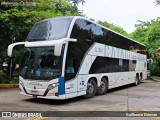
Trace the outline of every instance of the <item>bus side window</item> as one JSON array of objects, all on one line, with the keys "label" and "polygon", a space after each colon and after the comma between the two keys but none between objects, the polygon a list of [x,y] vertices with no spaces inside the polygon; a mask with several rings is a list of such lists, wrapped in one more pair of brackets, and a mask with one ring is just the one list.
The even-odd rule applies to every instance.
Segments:
[{"label": "bus side window", "polygon": [[74,43],[69,43],[67,54],[66,62],[65,75],[65,81],[70,80],[74,78],[75,78],[76,75],[78,71],[80,64],[81,59],[80,58],[80,54],[77,49]]},{"label": "bus side window", "polygon": [[72,58],[68,58],[66,71],[67,74],[71,74],[74,73],[73,60]]},{"label": "bus side window", "polygon": [[74,73],[74,68],[72,67],[67,67],[67,69],[66,73]]}]

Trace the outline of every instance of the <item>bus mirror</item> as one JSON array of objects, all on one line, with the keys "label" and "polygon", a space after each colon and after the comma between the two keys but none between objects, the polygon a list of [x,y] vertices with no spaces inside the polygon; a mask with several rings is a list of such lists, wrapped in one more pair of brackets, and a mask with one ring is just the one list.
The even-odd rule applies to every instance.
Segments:
[{"label": "bus mirror", "polygon": [[77,39],[69,38],[71,39],[66,39],[65,42],[77,42]]},{"label": "bus mirror", "polygon": [[76,42],[77,40],[78,39],[74,39],[70,38],[71,39],[64,39],[60,42],[56,44],[55,43],[54,55],[56,56],[60,56],[61,54],[62,46],[64,42]]},{"label": "bus mirror", "polygon": [[54,54],[56,56],[60,56],[61,55],[62,43],[57,44],[55,45]]},{"label": "bus mirror", "polygon": [[14,47],[18,45],[22,45],[26,43],[24,42],[16,42],[18,43],[14,43],[8,46],[8,48],[7,52],[9,57],[12,57],[12,52]]}]

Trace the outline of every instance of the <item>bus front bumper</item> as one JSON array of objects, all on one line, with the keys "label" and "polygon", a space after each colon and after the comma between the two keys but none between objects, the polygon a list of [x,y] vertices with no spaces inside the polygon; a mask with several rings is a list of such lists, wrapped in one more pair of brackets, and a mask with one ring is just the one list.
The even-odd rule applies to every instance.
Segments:
[{"label": "bus front bumper", "polygon": [[65,94],[64,95],[54,96],[56,95],[48,96],[43,96],[35,95],[27,94],[23,91],[21,89],[20,93],[23,95],[28,96],[35,98],[39,98],[50,99],[61,100],[66,99]]},{"label": "bus front bumper", "polygon": [[24,95],[36,98],[40,98],[51,99],[58,99],[56,100],[61,99],[66,99],[65,94],[60,95],[59,93],[58,95],[58,91],[57,88],[49,89],[51,90],[43,89],[39,89],[33,90],[35,89],[27,88],[25,87],[20,84],[19,85],[20,93]]}]

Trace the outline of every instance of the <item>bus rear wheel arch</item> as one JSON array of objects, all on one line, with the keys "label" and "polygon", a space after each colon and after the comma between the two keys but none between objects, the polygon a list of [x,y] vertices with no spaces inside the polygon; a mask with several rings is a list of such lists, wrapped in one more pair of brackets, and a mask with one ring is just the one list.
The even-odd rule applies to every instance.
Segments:
[{"label": "bus rear wheel arch", "polygon": [[108,88],[108,77],[102,77],[100,84],[100,85],[97,90],[97,95],[103,95],[107,92]]},{"label": "bus rear wheel arch", "polygon": [[86,95],[85,94],[84,98],[90,98],[94,97],[97,92],[97,84],[95,79],[94,78],[90,78],[87,84]]}]

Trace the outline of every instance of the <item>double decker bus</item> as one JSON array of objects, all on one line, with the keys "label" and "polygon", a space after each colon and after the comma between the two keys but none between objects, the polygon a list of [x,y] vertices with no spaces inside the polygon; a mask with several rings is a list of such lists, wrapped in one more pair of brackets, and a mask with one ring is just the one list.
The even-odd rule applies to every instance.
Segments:
[{"label": "double decker bus", "polygon": [[24,52],[20,63],[19,74],[19,86],[21,94],[35,97],[39,98],[54,99],[66,99],[75,97],[79,96],[83,96],[87,98],[90,98],[96,95],[102,95],[106,93],[109,89],[133,83],[137,85],[144,79],[146,79],[147,75],[147,64],[146,49],[144,45],[138,42],[124,36],[116,32],[98,24],[91,21],[83,17],[75,16],[67,16],[65,17],[61,17],[46,19],[39,22],[34,25],[25,41],[26,42],[19,42],[9,45],[8,50],[8,56],[12,56],[12,50],[14,46],[19,45],[24,45]]}]

